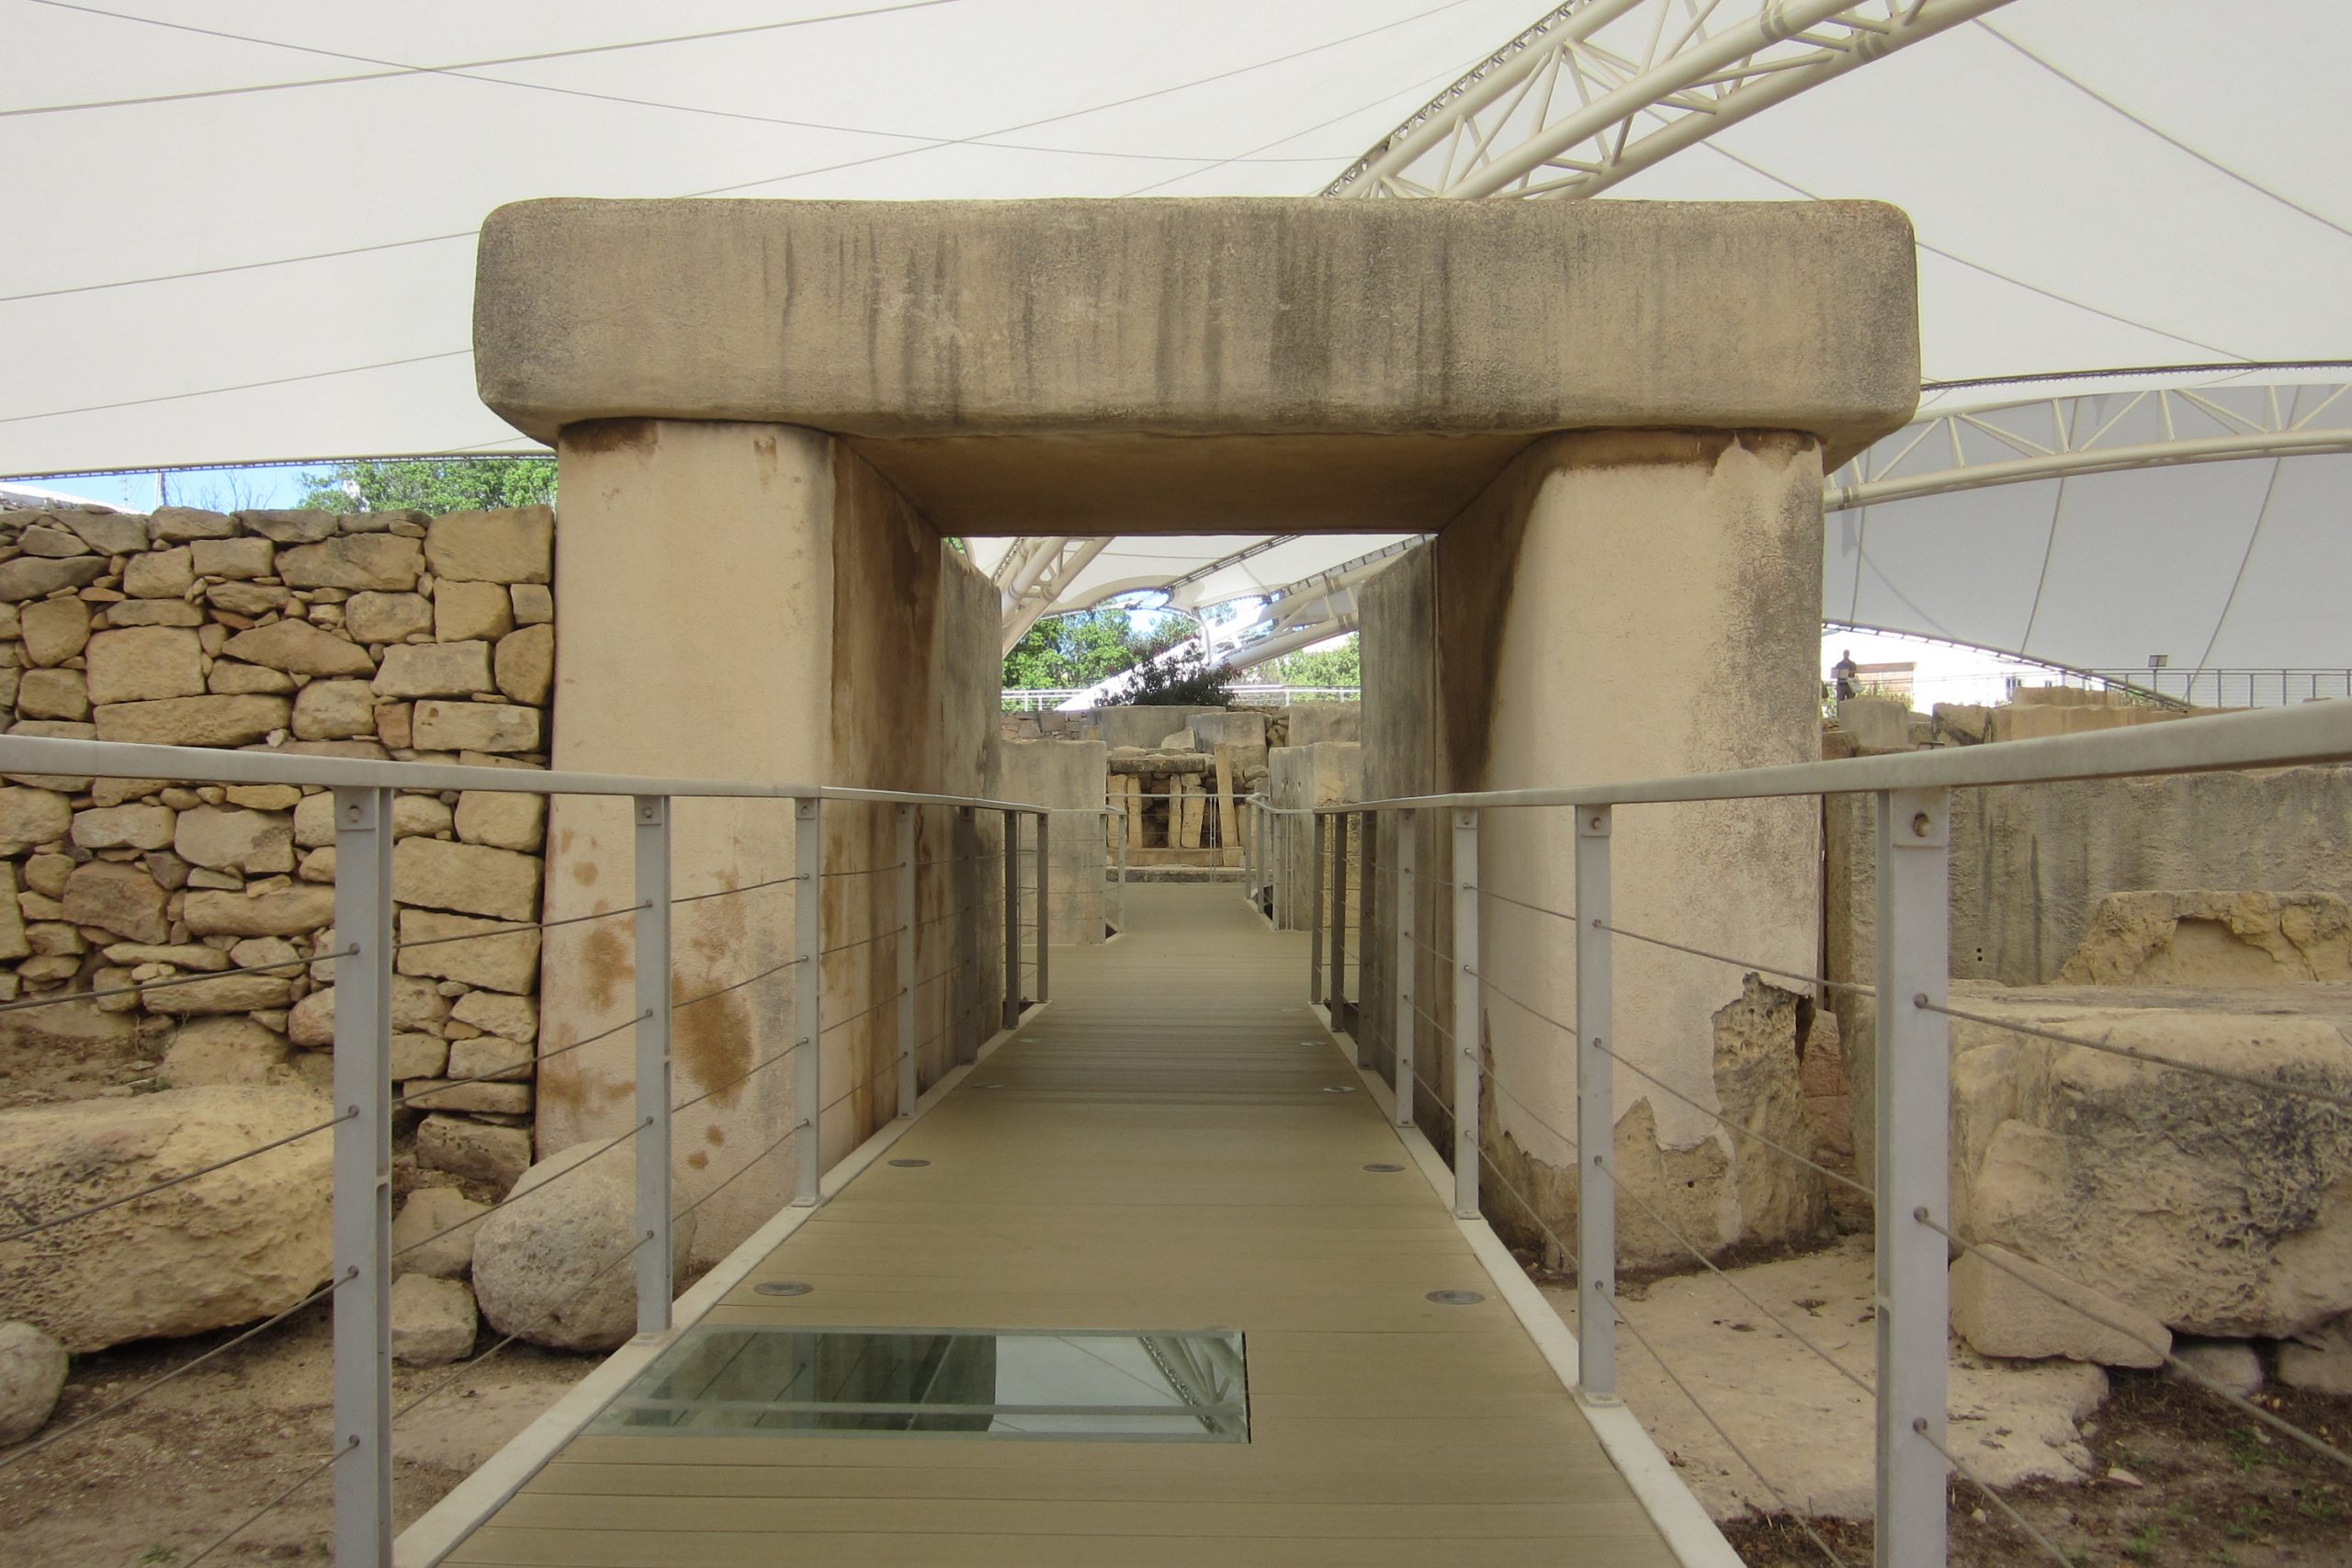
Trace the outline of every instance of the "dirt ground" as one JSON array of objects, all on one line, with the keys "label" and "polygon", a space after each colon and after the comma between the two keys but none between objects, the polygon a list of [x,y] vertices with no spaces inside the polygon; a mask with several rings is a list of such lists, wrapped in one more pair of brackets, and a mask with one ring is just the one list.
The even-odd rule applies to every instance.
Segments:
[{"label": "dirt ground", "polygon": [[[2211,1564],[2222,1568],[2335,1568],[2352,1562],[2352,1472],[2270,1431],[2226,1403],[2155,1373],[2120,1371],[2087,1438],[2104,1471],[2120,1467],[2139,1484],[2107,1480],[2084,1485],[2033,1484],[2008,1492],[2006,1501],[2077,1564],[2094,1568]],[[1951,1490],[1953,1568],[2000,1568],[2050,1561],[2046,1553],[1972,1487],[1961,1483]],[[1817,1568],[1823,1554],[1792,1520],[1781,1517],[1729,1524],[1724,1532],[1752,1568]],[[2287,1393],[2256,1395],[2261,1405],[2340,1446],[2352,1437],[2352,1402]],[[1828,1545],[1849,1564],[1869,1562],[1872,1538],[1868,1525],[1826,1518],[1813,1522]]]},{"label": "dirt ground", "polygon": [[[0,1562],[10,1568],[191,1568],[206,1550],[328,1455],[331,1333],[324,1302],[253,1342],[157,1390],[136,1404],[24,1458],[0,1450]],[[395,1427],[396,1528],[407,1526],[601,1360],[601,1357],[554,1352],[517,1342],[402,1418]],[[209,1564],[277,1564],[328,1561],[332,1478],[322,1473],[204,1560]],[[223,1332],[183,1340],[145,1342],[77,1359],[51,1432],[235,1335]],[[394,1370],[396,1407],[456,1371]]]}]

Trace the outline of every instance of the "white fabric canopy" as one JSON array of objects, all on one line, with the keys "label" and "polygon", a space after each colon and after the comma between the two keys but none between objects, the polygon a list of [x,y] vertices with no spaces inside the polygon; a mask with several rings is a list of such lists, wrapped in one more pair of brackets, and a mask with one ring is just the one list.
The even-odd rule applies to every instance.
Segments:
[{"label": "white fabric canopy", "polygon": [[[286,0],[0,0],[0,171],[12,239],[0,252],[0,476],[357,456],[530,449],[475,400],[468,353],[473,229],[497,203],[541,195],[868,197],[1276,194],[1317,191],[1397,121],[1534,18],[1542,0],[1201,0],[1180,10],[1061,0],[705,0],[691,8],[576,0],[328,7]],[[1917,224],[1927,376],[1936,380],[2138,364],[2352,357],[2352,97],[2340,91],[2352,14],[2317,0],[2021,0],[1778,106],[1617,186],[1611,198],[1886,198]],[[2301,457],[2065,481],[1972,491],[1833,518],[1827,613],[2091,664],[2138,663],[2153,651],[2220,662],[2352,663],[2319,584],[2341,581],[2343,458]],[[1119,540],[1062,601],[1187,576],[1241,540]],[[1376,547],[1359,536],[1287,544],[1190,587],[1188,604],[1261,593]],[[1656,21],[1654,0],[1600,35],[1634,56]],[[1944,396],[1979,403],[2013,394],[1973,388]]]}]

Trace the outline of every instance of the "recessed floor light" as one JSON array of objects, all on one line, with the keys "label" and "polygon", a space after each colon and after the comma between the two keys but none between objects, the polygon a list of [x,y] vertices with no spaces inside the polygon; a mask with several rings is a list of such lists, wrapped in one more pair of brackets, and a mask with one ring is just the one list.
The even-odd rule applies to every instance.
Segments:
[{"label": "recessed floor light", "polygon": [[1340,1085],[1329,1085],[1323,1088],[1323,1092],[1338,1094],[1350,1094],[1357,1091],[1354,1086]]},{"label": "recessed floor light", "polygon": [[813,1286],[806,1282],[793,1281],[765,1281],[753,1285],[754,1293],[774,1297],[795,1297],[808,1294],[813,1291]]},{"label": "recessed floor light", "polygon": [[1481,1303],[1486,1298],[1480,1293],[1473,1291],[1454,1289],[1443,1289],[1428,1292],[1425,1299],[1434,1303],[1451,1305],[1466,1305]]},{"label": "recessed floor light", "polygon": [[1362,1168],[1364,1171],[1374,1173],[1395,1173],[1403,1171],[1406,1168],[1402,1164],[1384,1163],[1368,1163]]},{"label": "recessed floor light", "polygon": [[895,1158],[887,1162],[891,1167],[904,1168],[917,1168],[929,1167],[932,1161],[922,1158]]}]

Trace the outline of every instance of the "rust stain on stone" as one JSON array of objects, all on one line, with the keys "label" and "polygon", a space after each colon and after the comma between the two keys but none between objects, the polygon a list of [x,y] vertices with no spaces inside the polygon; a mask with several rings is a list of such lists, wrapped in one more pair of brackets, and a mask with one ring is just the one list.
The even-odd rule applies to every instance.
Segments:
[{"label": "rust stain on stone", "polygon": [[564,426],[559,434],[559,448],[588,455],[602,455],[640,447],[650,449],[659,446],[659,422],[649,418],[613,418],[581,422]]},{"label": "rust stain on stone", "polygon": [[708,1156],[706,1152],[697,1151],[686,1156],[684,1163],[692,1168],[699,1170],[705,1168],[708,1163]]},{"label": "rust stain on stone", "polygon": [[609,924],[592,926],[582,939],[580,958],[581,976],[595,1009],[607,1009],[614,1003],[621,978],[630,973],[630,951],[621,931]]},{"label": "rust stain on stone", "polygon": [[713,1122],[706,1128],[705,1135],[707,1142],[715,1146],[723,1145],[726,1140],[724,1132],[720,1126]]},{"label": "rust stain on stone", "polygon": [[592,886],[599,879],[600,870],[596,863],[583,858],[573,863],[571,868],[572,878],[583,887]]}]

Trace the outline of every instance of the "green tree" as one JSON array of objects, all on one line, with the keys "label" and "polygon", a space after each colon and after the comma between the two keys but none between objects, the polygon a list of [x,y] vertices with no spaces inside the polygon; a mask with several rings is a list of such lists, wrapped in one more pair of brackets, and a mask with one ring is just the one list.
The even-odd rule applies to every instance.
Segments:
[{"label": "green tree", "polygon": [[436,514],[555,503],[556,463],[550,457],[465,459],[379,459],[338,464],[325,474],[305,473],[303,507],[339,512],[411,510]]},{"label": "green tree", "polygon": [[1128,705],[1175,705],[1203,707],[1228,707],[1235,699],[1230,688],[1239,673],[1230,666],[1208,667],[1197,648],[1178,656],[1144,663],[1125,684],[1107,694],[1105,701]]},{"label": "green tree", "polygon": [[1362,683],[1360,636],[1351,633],[1340,647],[1293,653],[1251,668],[1248,677],[1254,682],[1274,682],[1292,687],[1360,687]]},{"label": "green tree", "polygon": [[1110,607],[1039,620],[1006,657],[1002,684],[1008,690],[1067,689],[1088,686],[1133,666],[1150,652],[1148,639],[1135,634],[1125,610]]}]

